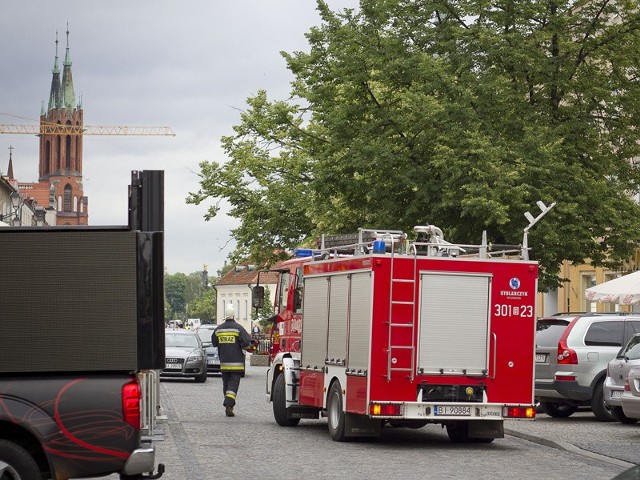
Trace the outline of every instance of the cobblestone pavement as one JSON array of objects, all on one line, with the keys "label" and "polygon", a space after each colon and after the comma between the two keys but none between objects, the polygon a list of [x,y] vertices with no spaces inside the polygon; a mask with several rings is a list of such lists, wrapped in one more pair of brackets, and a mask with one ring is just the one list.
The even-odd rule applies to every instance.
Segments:
[{"label": "cobblestone pavement", "polygon": [[240,386],[235,418],[224,415],[221,377],[212,375],[204,385],[182,380],[162,380],[161,385],[161,401],[166,419],[159,421],[156,436],[157,461],[165,464],[164,480],[198,480],[259,478],[264,479],[386,479],[465,479],[484,480],[611,479],[640,459],[640,426],[598,423],[590,412],[580,412],[567,419],[553,419],[542,414],[534,421],[508,421],[505,425],[507,436],[488,445],[456,445],[449,442],[446,431],[435,424],[417,430],[385,428],[381,438],[342,443],[331,441],[327,431],[326,419],[304,420],[296,427],[280,427],[273,421],[272,406],[266,400],[265,389],[266,367],[249,366]]}]

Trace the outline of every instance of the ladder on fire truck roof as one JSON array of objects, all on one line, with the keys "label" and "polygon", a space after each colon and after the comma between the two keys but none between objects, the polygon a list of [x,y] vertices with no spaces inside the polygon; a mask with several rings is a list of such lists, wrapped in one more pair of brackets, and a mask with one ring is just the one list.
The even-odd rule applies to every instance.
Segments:
[{"label": "ladder on fire truck roof", "polygon": [[[414,378],[416,353],[415,350],[415,328],[416,312],[415,308],[417,261],[417,256],[414,256],[414,265],[411,278],[398,278],[398,273],[395,268],[394,242],[392,242],[391,251],[389,293],[390,298],[389,309],[387,381],[391,381],[392,375],[396,373],[407,375],[412,382]],[[409,350],[410,366],[408,367],[404,365],[395,366],[396,359],[395,351]],[[394,298],[394,290],[403,286],[409,286],[411,290],[411,300],[398,300]],[[399,336],[406,339],[406,335],[394,335],[394,332],[405,329],[409,331],[410,340],[409,344],[394,344],[396,338]],[[410,308],[411,314],[409,317],[409,323],[406,322],[407,316],[404,317],[405,321],[400,321],[403,317],[395,313],[403,308]]]}]

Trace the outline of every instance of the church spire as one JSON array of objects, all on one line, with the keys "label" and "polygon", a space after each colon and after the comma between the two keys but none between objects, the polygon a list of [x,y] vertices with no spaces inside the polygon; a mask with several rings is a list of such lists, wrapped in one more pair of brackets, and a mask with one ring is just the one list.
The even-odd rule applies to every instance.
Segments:
[{"label": "church spire", "polygon": [[67,23],[66,40],[66,48],[65,59],[63,64],[62,85],[62,98],[63,104],[59,107],[63,107],[70,111],[76,108],[72,74],[71,69],[72,63],[70,58],[69,39],[69,32],[68,25]]},{"label": "church spire", "polygon": [[53,76],[52,81],[50,95],[48,106],[48,111],[61,107],[61,101],[62,97],[61,93],[60,72],[58,64],[58,32],[56,32],[56,38],[55,42],[56,46],[56,51],[53,70],[52,71]]},{"label": "church spire", "polygon": [[13,180],[14,178],[13,166],[12,159],[12,153],[13,147],[11,146],[9,146],[10,155],[9,160],[7,175],[7,178],[8,176],[9,180]]}]

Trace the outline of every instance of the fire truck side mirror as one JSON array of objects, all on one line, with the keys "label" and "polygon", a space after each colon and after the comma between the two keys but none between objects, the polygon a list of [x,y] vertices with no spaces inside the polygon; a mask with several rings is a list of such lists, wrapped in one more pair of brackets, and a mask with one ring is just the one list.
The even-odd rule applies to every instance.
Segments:
[{"label": "fire truck side mirror", "polygon": [[295,289],[294,294],[294,301],[295,311],[297,312],[301,310],[302,308],[302,289],[303,288],[299,287]]},{"label": "fire truck side mirror", "polygon": [[263,308],[264,304],[264,292],[265,290],[263,286],[255,286],[252,290],[252,307],[258,309]]}]

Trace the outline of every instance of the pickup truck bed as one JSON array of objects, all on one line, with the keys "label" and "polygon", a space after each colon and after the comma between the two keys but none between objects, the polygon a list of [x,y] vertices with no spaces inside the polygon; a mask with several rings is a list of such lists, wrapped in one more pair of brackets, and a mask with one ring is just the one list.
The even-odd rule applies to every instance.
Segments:
[{"label": "pickup truck bed", "polygon": [[51,477],[55,480],[107,475],[117,473],[126,478],[157,478],[162,474],[163,466],[159,464],[159,472],[156,476],[149,474],[154,471],[155,451],[153,445],[141,443],[140,420],[140,407],[141,395],[139,382],[135,375],[124,373],[98,373],[76,374],[14,375],[0,374],[0,478],[28,480]]}]

